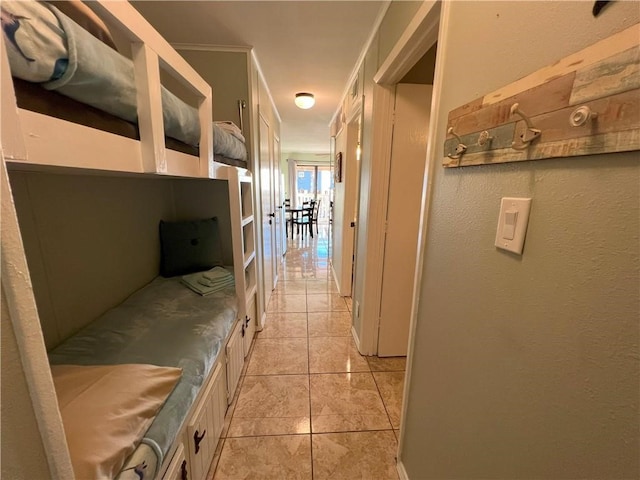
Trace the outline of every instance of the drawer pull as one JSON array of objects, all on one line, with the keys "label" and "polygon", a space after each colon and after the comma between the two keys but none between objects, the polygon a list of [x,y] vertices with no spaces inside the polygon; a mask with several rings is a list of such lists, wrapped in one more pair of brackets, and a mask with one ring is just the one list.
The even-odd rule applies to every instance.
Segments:
[{"label": "drawer pull", "polygon": [[184,459],[181,465],[181,480],[188,480],[187,463]]},{"label": "drawer pull", "polygon": [[200,444],[206,434],[206,430],[205,429],[199,437],[198,433],[199,433],[197,429],[194,434],[194,436],[195,454],[198,454],[200,448]]},{"label": "drawer pull", "polygon": [[251,319],[247,316],[245,318],[245,325],[247,328],[249,324]]}]

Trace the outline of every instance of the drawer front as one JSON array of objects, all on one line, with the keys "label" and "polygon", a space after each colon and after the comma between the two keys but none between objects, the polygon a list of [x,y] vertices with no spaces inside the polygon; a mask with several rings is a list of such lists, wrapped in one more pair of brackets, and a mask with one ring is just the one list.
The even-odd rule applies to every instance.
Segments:
[{"label": "drawer front", "polygon": [[163,480],[191,480],[189,465],[183,443],[181,442],[178,447],[164,476],[163,475]]},{"label": "drawer front", "polygon": [[244,363],[244,345],[242,333],[244,331],[242,320],[236,324],[236,326],[226,346],[227,376],[228,404],[231,404],[239,380]]},{"label": "drawer front", "polygon": [[256,329],[256,319],[257,315],[256,310],[256,295],[253,295],[249,301],[247,309],[247,319],[245,319],[244,332],[244,356],[246,357],[249,353]]},{"label": "drawer front", "polygon": [[186,431],[188,446],[189,465],[191,472],[191,480],[200,480],[204,479],[209,469],[214,454],[218,439],[213,427],[213,416],[211,400],[211,394],[215,385],[220,382],[220,378],[221,366],[218,364],[206,388],[205,392],[193,414]]}]

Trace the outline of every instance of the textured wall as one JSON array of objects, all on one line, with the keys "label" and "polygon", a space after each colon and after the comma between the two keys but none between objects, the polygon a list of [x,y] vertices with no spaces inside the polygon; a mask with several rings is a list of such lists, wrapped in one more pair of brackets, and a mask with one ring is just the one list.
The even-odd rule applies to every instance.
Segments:
[{"label": "textured wall", "polygon": [[378,62],[378,67],[383,63],[388,55],[391,51],[409,23],[422,4],[422,1],[392,0],[392,1],[379,28],[378,35],[379,39]]},{"label": "textured wall", "polygon": [[[639,478],[638,454],[639,328],[639,168],[638,152],[444,170],[440,165],[448,111],[503,86],[638,21],[640,13],[636,2],[614,2],[595,20],[591,15],[592,2],[451,2],[448,35],[439,41],[444,87],[441,92],[433,175],[433,184],[407,412],[401,457],[410,479],[547,478]],[[493,245],[500,203],[501,196],[533,197],[529,228],[522,257],[496,249]]]}]

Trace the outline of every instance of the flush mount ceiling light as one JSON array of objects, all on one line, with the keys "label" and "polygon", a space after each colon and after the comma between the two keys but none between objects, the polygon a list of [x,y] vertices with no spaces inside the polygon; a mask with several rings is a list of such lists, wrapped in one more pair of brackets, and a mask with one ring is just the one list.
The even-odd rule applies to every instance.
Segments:
[{"label": "flush mount ceiling light", "polygon": [[295,97],[295,103],[299,108],[304,109],[308,109],[314,106],[315,102],[314,94],[309,93],[297,93]]}]

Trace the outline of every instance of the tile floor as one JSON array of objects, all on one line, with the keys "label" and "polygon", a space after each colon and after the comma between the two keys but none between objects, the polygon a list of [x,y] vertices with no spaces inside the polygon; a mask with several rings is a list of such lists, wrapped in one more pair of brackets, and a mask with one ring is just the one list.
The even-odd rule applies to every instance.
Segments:
[{"label": "tile floor", "polygon": [[322,230],[314,239],[289,239],[289,248],[280,272],[280,279],[268,305],[265,329],[258,333],[223,433],[214,462],[213,480],[236,479],[323,479],[374,480],[397,479],[395,460],[405,366],[405,358],[382,359],[361,356],[356,349],[350,330],[350,301],[338,295],[329,267],[329,245],[327,229]]}]

